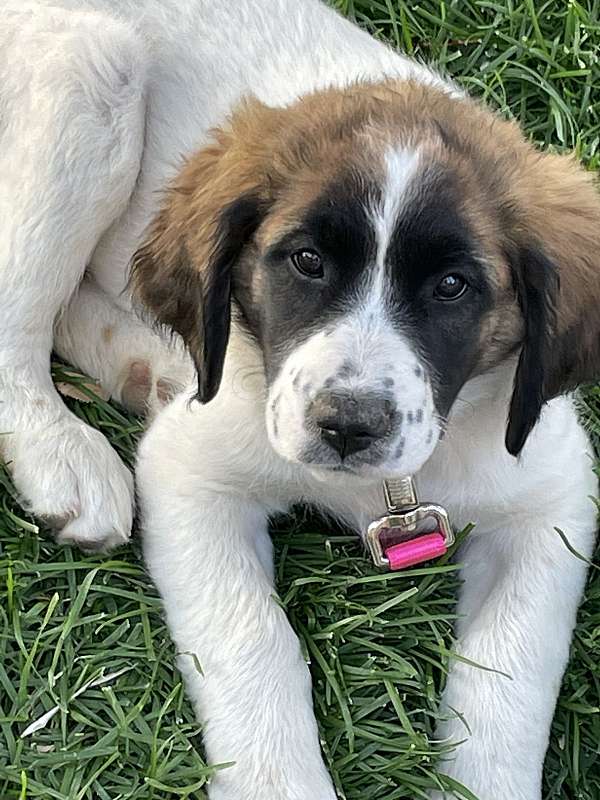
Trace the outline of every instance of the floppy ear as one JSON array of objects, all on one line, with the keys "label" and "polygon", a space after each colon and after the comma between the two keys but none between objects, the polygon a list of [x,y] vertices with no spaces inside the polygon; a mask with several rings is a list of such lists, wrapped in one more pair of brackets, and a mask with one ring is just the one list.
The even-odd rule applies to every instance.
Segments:
[{"label": "floppy ear", "polygon": [[572,157],[529,153],[528,163],[521,165],[520,184],[516,186],[517,202],[514,208],[520,218],[515,218],[515,255],[511,262],[525,325],[525,334],[517,368],[506,437],[507,450],[515,456],[519,453],[547,401],[580,385],[600,378],[600,197],[591,175],[585,172]]},{"label": "floppy ear", "polygon": [[[158,324],[180,335],[192,357],[198,373],[198,398],[203,404],[213,399],[219,389],[230,330],[232,271],[244,248],[257,229],[269,205],[268,147],[266,143],[273,120],[272,110],[256,102],[247,103],[227,128],[214,132],[215,141],[190,158],[167,192],[165,204],[152,225],[146,242],[135,255],[132,264],[132,284],[134,293],[151,313]],[[263,144],[252,145],[263,128]]]}]

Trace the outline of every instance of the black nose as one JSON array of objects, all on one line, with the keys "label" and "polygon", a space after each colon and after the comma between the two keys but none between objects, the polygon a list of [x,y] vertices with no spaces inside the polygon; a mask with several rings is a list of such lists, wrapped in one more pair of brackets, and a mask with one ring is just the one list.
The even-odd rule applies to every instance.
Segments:
[{"label": "black nose", "polygon": [[385,437],[391,431],[394,415],[393,403],[389,400],[372,395],[360,396],[345,394],[322,392],[310,403],[307,412],[320,430],[322,440],[334,449],[343,459],[357,452],[365,450],[376,441]]},{"label": "black nose", "polygon": [[334,449],[337,451],[342,459],[352,454],[366,449],[379,437],[369,429],[355,426],[345,426],[338,423],[330,422],[327,427],[321,427],[321,438]]}]

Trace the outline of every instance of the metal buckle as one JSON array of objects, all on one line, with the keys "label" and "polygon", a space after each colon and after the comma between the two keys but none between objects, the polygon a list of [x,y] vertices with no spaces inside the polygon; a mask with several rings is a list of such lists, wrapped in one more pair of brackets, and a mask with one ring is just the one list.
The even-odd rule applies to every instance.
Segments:
[{"label": "metal buckle", "polygon": [[435,521],[447,547],[451,546],[454,542],[454,535],[447,512],[443,507],[432,503],[419,503],[417,497],[415,486],[412,477],[384,481],[384,493],[388,514],[371,523],[368,528],[366,539],[374,564],[379,567],[389,567],[389,560],[385,554],[381,541],[382,532],[388,530],[398,530],[406,538],[402,541],[409,541],[424,535],[428,532],[416,533],[418,525],[426,519],[431,519]]}]

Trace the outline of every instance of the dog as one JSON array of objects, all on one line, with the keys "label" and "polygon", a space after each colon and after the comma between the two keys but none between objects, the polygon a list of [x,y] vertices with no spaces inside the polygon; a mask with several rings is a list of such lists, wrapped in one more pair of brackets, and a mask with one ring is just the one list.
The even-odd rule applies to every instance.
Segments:
[{"label": "dog", "polygon": [[274,593],[273,554],[267,519],[300,501],[324,510],[363,534],[384,511],[383,480],[414,475],[422,496],[446,506],[456,529],[477,523],[460,553],[464,582],[459,601],[456,652],[445,692],[439,738],[463,742],[442,769],[483,800],[540,800],[543,758],[587,566],[567,550],[556,527],[582,556],[591,556],[596,528],[591,446],[577,418],[572,389],[600,375],[600,200],[592,179],[571,157],[541,153],[510,123],[468,97],[448,79],[376,41],[317,0],[46,0],[7,2],[0,34],[0,176],[0,442],[16,486],[31,512],[55,526],[59,541],[102,550],[128,541],[134,498],[131,476],[102,436],[69,413],[50,381],[51,350],[98,380],[113,398],[151,418],[138,455],[137,482],[145,559],[160,592],[211,763],[235,763],[217,773],[209,788],[210,800],[334,800],[335,792],[321,757],[307,663]]}]

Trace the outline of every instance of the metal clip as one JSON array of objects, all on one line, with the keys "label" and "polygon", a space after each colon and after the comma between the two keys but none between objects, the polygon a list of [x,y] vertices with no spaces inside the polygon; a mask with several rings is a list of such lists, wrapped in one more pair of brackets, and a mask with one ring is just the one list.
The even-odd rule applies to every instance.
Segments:
[{"label": "metal clip", "polygon": [[428,519],[434,520],[437,525],[437,531],[443,536],[446,548],[454,544],[454,535],[447,512],[441,506],[430,503],[419,503],[413,478],[409,477],[384,481],[384,495],[388,514],[370,524],[367,531],[367,542],[374,564],[379,567],[390,567],[390,562],[385,553],[381,539],[382,534],[387,531],[398,531],[401,542],[411,541],[427,533],[419,533],[417,529],[420,523]]}]

